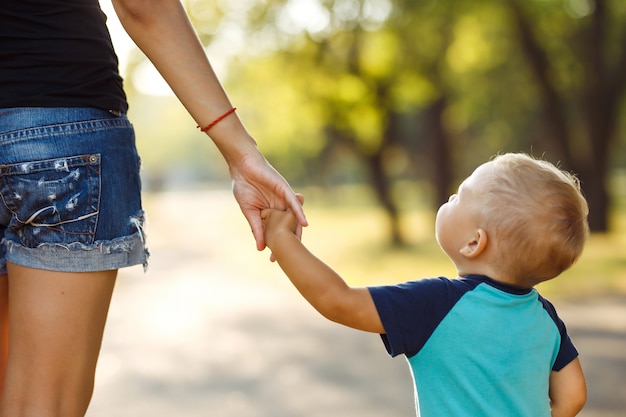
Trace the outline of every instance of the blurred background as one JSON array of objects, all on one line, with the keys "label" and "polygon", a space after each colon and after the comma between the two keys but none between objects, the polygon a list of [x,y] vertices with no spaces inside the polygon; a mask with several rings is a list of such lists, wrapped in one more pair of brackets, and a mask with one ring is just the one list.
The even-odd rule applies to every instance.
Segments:
[{"label": "blurred background", "polygon": [[[305,198],[310,224],[303,241],[354,285],[381,284],[456,273],[434,242],[433,225],[435,210],[473,169],[497,153],[523,151],[550,161],[578,175],[590,206],[589,220],[593,233],[581,261],[560,278],[541,285],[540,291],[556,303],[577,342],[590,383],[590,401],[584,417],[626,416],[626,2],[619,0],[183,0],[214,65],[240,115],[270,161]],[[230,194],[226,166],[208,138],[201,133],[146,58],[123,33],[108,0],[101,0],[120,60],[143,167],[149,241],[153,256],[148,273],[132,268],[122,272],[112,307],[90,416],[206,416],[413,416],[412,387],[406,364],[400,359],[389,359],[377,337],[347,330],[318,317],[290,286],[267,252],[256,254],[250,233]]]}]

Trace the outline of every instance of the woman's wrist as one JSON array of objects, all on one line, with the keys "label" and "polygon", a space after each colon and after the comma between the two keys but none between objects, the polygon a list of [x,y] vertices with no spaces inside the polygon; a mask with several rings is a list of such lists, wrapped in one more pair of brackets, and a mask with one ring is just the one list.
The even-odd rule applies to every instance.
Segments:
[{"label": "woman's wrist", "polygon": [[231,169],[235,168],[246,160],[252,158],[265,159],[259,150],[256,141],[245,128],[235,113],[231,113],[203,133],[207,134],[214,143],[224,158]]},{"label": "woman's wrist", "polygon": [[232,108],[222,114],[216,118],[210,123],[206,125],[203,128],[203,125],[197,125],[197,128],[199,128],[201,132],[205,133],[206,132],[207,132],[216,125],[230,115],[236,111],[236,107],[232,107]]}]

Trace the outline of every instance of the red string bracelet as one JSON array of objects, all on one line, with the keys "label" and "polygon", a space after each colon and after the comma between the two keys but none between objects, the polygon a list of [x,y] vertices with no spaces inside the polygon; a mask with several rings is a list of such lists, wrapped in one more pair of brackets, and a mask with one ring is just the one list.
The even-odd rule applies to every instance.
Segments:
[{"label": "red string bracelet", "polygon": [[209,130],[225,118],[237,110],[236,109],[235,107],[234,107],[229,110],[217,118],[212,122],[205,127],[203,128],[199,125],[196,127],[199,128],[202,133],[206,132]]}]

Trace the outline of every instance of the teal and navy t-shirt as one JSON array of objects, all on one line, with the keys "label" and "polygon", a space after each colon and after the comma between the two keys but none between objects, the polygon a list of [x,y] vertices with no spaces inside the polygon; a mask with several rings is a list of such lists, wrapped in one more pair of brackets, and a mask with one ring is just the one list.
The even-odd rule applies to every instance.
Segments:
[{"label": "teal and navy t-shirt", "polygon": [[483,276],[467,276],[459,279],[436,278],[413,281],[398,285],[369,288],[386,332],[381,338],[391,356],[404,354],[408,359],[414,380],[417,415],[423,417],[504,417],[549,417],[551,413],[548,394],[550,372],[559,370],[576,358],[578,354],[552,304],[541,296],[535,289],[523,289],[506,285]]}]

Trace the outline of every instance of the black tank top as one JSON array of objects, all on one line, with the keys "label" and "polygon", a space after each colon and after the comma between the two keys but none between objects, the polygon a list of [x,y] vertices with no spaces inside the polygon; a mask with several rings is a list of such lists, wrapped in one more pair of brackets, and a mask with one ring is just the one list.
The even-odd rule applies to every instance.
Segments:
[{"label": "black tank top", "polygon": [[98,0],[0,0],[0,108],[15,107],[93,107],[126,112],[128,107],[118,69],[118,62],[106,24],[106,17],[100,8]]}]

